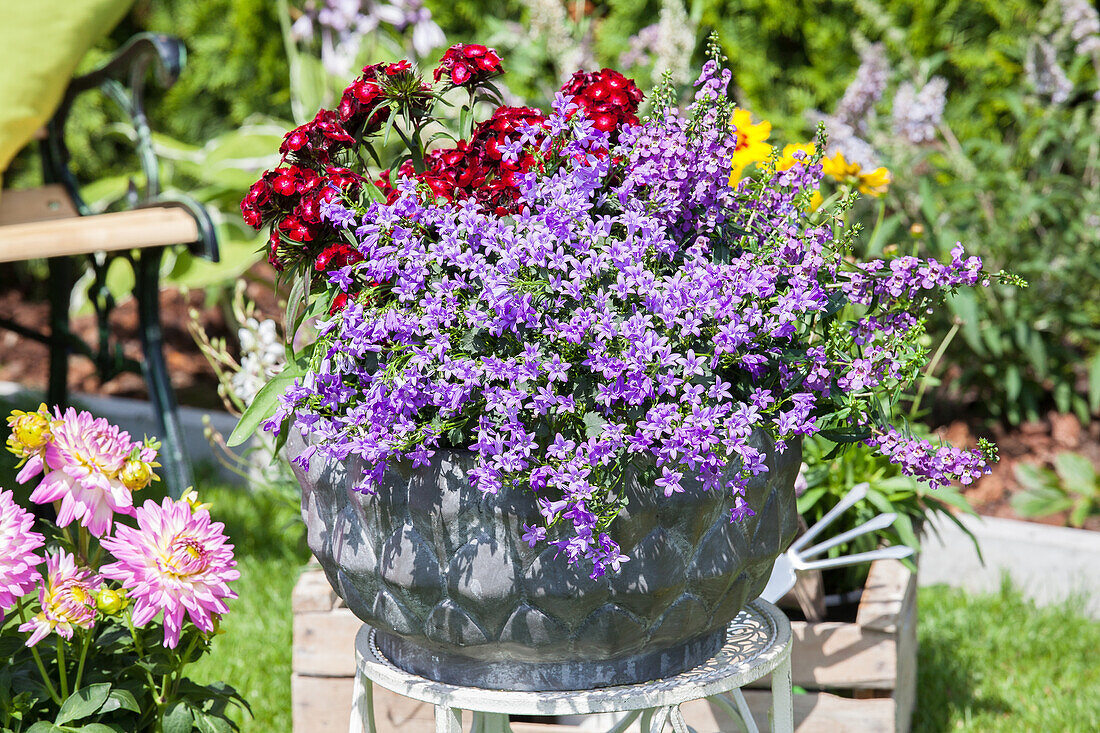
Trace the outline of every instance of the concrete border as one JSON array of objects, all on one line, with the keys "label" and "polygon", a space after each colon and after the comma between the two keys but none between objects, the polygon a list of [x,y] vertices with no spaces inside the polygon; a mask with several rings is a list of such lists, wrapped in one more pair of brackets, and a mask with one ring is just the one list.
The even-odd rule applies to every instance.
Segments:
[{"label": "concrete border", "polygon": [[1100,620],[1100,532],[1047,525],[1001,518],[961,516],[961,521],[978,539],[985,562],[981,564],[972,542],[959,527],[940,518],[933,522],[934,532],[927,532],[922,544],[918,578],[920,585],[945,584],[977,593],[998,591],[1005,574],[1023,594],[1040,605],[1051,605],[1069,600],[1082,603],[1082,613]]}]

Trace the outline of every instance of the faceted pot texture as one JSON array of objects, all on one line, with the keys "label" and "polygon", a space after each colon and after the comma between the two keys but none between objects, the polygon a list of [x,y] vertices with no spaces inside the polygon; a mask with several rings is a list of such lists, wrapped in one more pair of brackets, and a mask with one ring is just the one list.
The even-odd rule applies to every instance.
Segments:
[{"label": "faceted pot texture", "polygon": [[[351,488],[361,470],[354,460],[343,464],[313,459],[309,472],[294,468],[302,487],[302,511],[309,545],[333,587],[354,614],[377,630],[378,650],[402,669],[442,682],[495,689],[530,690],[585,689],[638,682],[673,675],[700,663],[721,648],[727,623],[764,588],[776,557],[787,548],[796,533],[797,515],[793,485],[800,463],[800,443],[779,454],[763,431],[754,434],[754,445],[766,452],[769,471],[754,480],[745,497],[757,515],[733,524],[728,520],[732,497],[684,480],[685,492],[669,497],[627,473],[626,490],[630,502],[611,528],[628,559],[618,573],[590,580],[590,568],[568,565],[555,548],[541,543],[532,548],[522,539],[523,525],[541,522],[533,493],[522,489],[487,496],[470,486],[466,476],[477,458],[471,451],[438,450],[430,466],[413,469],[408,465],[391,466],[377,495],[360,494]],[[306,447],[296,432],[287,443],[292,457]]]}]

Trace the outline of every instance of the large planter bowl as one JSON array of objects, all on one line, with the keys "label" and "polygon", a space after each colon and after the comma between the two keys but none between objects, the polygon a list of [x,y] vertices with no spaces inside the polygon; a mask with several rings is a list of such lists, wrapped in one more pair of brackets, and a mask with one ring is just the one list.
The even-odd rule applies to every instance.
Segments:
[{"label": "large planter bowl", "polygon": [[[684,481],[685,491],[670,498],[628,474],[625,485],[630,504],[613,525],[627,560],[619,573],[592,581],[586,568],[568,566],[556,549],[541,543],[532,549],[521,537],[524,525],[541,521],[533,495],[527,490],[507,490],[488,497],[470,486],[465,474],[475,466],[475,455],[467,451],[438,451],[429,467],[392,466],[376,496],[353,491],[347,475],[360,476],[359,466],[313,459],[309,472],[294,468],[302,487],[302,509],[309,545],[332,585],[355,615],[378,630],[379,650],[400,668],[443,682],[497,689],[530,690],[584,689],[644,681],[672,675],[703,662],[722,645],[726,624],[765,586],[774,561],[795,536],[797,517],[793,484],[801,461],[799,443],[778,455],[766,433],[757,432],[753,443],[766,453],[769,472],[755,479],[745,497],[757,515],[737,523],[729,522],[730,496]],[[295,433],[287,443],[292,456],[302,452],[306,443]]]}]

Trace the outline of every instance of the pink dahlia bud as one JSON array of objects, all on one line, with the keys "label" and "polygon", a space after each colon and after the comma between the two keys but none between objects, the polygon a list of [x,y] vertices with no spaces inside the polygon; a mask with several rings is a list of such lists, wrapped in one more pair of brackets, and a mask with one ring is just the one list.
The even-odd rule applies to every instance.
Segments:
[{"label": "pink dahlia bud", "polygon": [[480,44],[455,44],[447,50],[433,73],[434,80],[438,82],[446,75],[454,86],[474,87],[504,73],[500,58],[496,51]]},{"label": "pink dahlia bud", "polygon": [[213,634],[215,618],[228,612],[225,600],[237,597],[227,584],[239,578],[232,545],[228,544],[222,523],[212,522],[207,509],[195,510],[189,501],[166,498],[159,504],[149,499],[136,512],[137,528],[119,525],[115,537],[103,539],[102,544],[118,561],[101,568],[102,576],[120,581],[133,605],[131,618],[136,626],[144,626],[163,611],[164,645],[175,649],[181,637],[184,613],[204,633]]},{"label": "pink dahlia bud", "polygon": [[61,549],[57,555],[49,555],[46,560],[47,568],[47,581],[39,587],[40,612],[19,627],[19,632],[31,632],[26,645],[33,646],[54,631],[67,640],[73,637],[73,627],[92,628],[96,617],[96,597],[103,581],[87,569],[78,567],[73,556]]},{"label": "pink dahlia bud", "polygon": [[44,544],[44,540],[41,534],[32,531],[35,517],[15,502],[11,491],[0,491],[0,612],[9,610],[24,595],[32,590],[40,579],[37,567],[43,560],[33,552]]},{"label": "pink dahlia bud", "polygon": [[[102,418],[94,418],[90,413],[70,408],[63,414],[55,407],[55,420],[52,426],[52,440],[44,451],[43,464],[45,476],[29,497],[32,502],[41,504],[61,501],[56,523],[63,528],[76,520],[93,535],[99,537],[110,531],[115,514],[133,515],[132,493],[119,477],[135,449],[143,446],[132,443],[128,434]],[[21,483],[32,478],[21,474]]]}]

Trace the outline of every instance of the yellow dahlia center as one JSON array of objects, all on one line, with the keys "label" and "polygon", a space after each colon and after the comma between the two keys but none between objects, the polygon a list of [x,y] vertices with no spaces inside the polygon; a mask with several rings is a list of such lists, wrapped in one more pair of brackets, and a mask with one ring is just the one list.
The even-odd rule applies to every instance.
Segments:
[{"label": "yellow dahlia center", "polygon": [[166,554],[161,556],[161,570],[176,577],[184,577],[203,572],[209,566],[209,554],[198,540],[189,536],[177,536],[170,545]]}]

